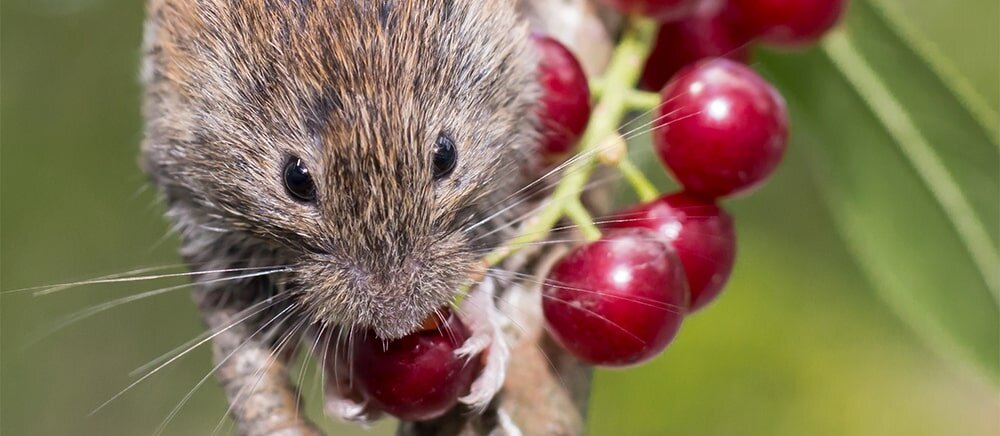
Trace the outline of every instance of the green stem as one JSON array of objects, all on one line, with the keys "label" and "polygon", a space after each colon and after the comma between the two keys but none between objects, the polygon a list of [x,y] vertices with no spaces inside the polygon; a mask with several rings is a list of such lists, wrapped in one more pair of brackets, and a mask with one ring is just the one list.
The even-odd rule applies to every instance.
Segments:
[{"label": "green stem", "polygon": [[565,215],[578,226],[579,230],[588,241],[593,241],[598,239],[602,236],[600,230],[594,225],[592,217],[583,205],[578,198],[565,204]]},{"label": "green stem", "polygon": [[592,79],[588,82],[590,95],[593,100],[599,99],[602,95],[604,90],[603,85],[604,83],[602,79],[596,78],[597,79]]},{"label": "green stem", "polygon": [[627,156],[623,156],[617,165],[618,169],[623,175],[632,187],[634,191],[642,202],[648,202],[653,200],[659,196],[659,192],[653,184],[635,164]]},{"label": "green stem", "polygon": [[628,103],[631,110],[646,111],[652,110],[662,105],[662,99],[659,93],[636,90],[637,89],[630,89],[627,95]]},{"label": "green stem", "polygon": [[628,96],[639,78],[656,31],[656,23],[651,20],[634,18],[629,20],[621,40],[612,56],[601,86],[601,97],[593,111],[587,128],[580,142],[580,148],[563,173],[563,177],[550,197],[549,204],[513,239],[506,245],[486,256],[485,260],[488,265],[496,265],[512,253],[512,247],[520,246],[543,239],[565,213],[569,203],[577,201],[596,164],[601,144],[611,135],[617,134],[619,123],[629,109]]}]

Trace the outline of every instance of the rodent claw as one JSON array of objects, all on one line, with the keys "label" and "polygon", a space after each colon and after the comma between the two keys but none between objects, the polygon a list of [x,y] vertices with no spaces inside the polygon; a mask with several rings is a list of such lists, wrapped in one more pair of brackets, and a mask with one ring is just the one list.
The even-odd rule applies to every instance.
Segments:
[{"label": "rodent claw", "polygon": [[464,342],[462,346],[454,351],[455,355],[470,360],[475,357],[479,353],[486,350],[492,341],[490,337],[486,335],[474,335]]},{"label": "rodent claw", "polygon": [[510,349],[503,337],[502,324],[504,318],[497,308],[493,300],[495,285],[494,280],[487,279],[474,289],[463,303],[461,313],[468,319],[464,320],[473,334],[455,353],[470,360],[481,352],[483,353],[483,368],[471,387],[469,394],[458,399],[476,410],[483,410],[503,386],[510,355]]},{"label": "rodent claw", "polygon": [[325,400],[324,411],[328,416],[335,417],[344,421],[367,423],[374,421],[378,417],[366,412],[367,404],[361,403],[345,398],[340,398],[335,395],[330,395],[328,390]]}]

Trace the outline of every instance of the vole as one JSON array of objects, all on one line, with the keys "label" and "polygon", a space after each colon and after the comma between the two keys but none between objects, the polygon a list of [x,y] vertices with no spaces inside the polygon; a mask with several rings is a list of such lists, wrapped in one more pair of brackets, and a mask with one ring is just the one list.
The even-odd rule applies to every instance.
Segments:
[{"label": "vole", "polygon": [[[309,331],[316,342],[329,332],[366,328],[387,340],[408,334],[437,309],[448,304],[478,270],[480,256],[512,234],[501,230],[514,214],[501,212],[518,199],[517,193],[530,182],[530,146],[537,130],[533,116],[537,102],[536,61],[513,0],[150,0],[143,69],[145,130],[141,164],[168,204],[168,215],[181,235],[181,254],[195,271],[264,271],[255,277],[236,279],[238,272],[208,274],[198,277],[196,296],[210,326],[222,332],[226,324],[212,318],[211,311],[224,308],[247,319],[230,322],[246,341],[269,322],[283,334],[262,335],[272,349]],[[482,405],[498,390],[503,368],[483,373],[492,380],[476,384],[466,402]],[[332,412],[350,420],[365,417],[364,404],[349,404]],[[489,344],[479,334],[469,350],[478,352]],[[230,347],[216,346],[216,360],[222,361]],[[490,323],[472,319],[472,324],[488,327]],[[237,397],[226,387],[231,403]],[[341,391],[334,398],[349,401]]]}]

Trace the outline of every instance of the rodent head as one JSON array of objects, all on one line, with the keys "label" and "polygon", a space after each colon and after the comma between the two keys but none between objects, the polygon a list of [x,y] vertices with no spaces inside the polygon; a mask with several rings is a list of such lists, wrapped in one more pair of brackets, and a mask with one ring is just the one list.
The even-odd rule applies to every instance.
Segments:
[{"label": "rodent head", "polygon": [[509,193],[519,166],[516,153],[532,136],[535,98],[534,61],[527,47],[527,30],[515,13],[515,0],[243,0],[152,0],[144,69],[147,126],[143,165],[174,208],[186,208],[211,230],[229,232],[282,247],[295,266],[288,278],[318,321],[371,327],[383,338],[406,335],[434,310],[447,303],[478,266],[478,254],[462,227],[499,192]]}]

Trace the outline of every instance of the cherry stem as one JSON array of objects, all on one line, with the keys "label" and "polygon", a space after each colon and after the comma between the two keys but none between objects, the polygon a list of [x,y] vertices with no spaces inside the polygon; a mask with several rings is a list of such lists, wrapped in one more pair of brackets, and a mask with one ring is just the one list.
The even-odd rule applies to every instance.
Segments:
[{"label": "cherry stem", "polygon": [[580,232],[588,241],[594,241],[600,239],[601,235],[601,231],[594,225],[592,217],[582,203],[576,198],[564,205],[564,211],[566,216],[577,225]]},{"label": "cherry stem", "polygon": [[659,191],[654,185],[636,165],[626,155],[621,158],[617,164],[617,168],[622,174],[631,186],[641,202],[645,203],[656,199],[659,195]]},{"label": "cherry stem", "polygon": [[596,79],[592,79],[588,82],[591,99],[595,99],[595,100],[600,98],[604,90],[603,85],[603,80],[599,78],[594,78]]},{"label": "cherry stem", "polygon": [[641,111],[650,111],[659,107],[662,103],[662,99],[659,93],[653,92],[643,91],[635,89],[630,89],[627,95],[628,103],[631,109]]},{"label": "cherry stem", "polygon": [[564,175],[550,197],[549,204],[521,230],[518,236],[512,239],[504,246],[486,256],[484,260],[489,265],[495,265],[502,261],[514,251],[511,247],[522,246],[545,238],[562,217],[567,215],[579,225],[582,233],[589,238],[599,238],[600,233],[579,201],[579,197],[601,155],[601,146],[607,143],[609,137],[616,135],[621,120],[631,108],[629,96],[633,93],[652,45],[657,26],[656,21],[640,18],[630,18],[620,41],[612,55],[607,71],[599,86],[600,96],[592,113],[590,122],[580,141],[577,154],[563,171]]}]

